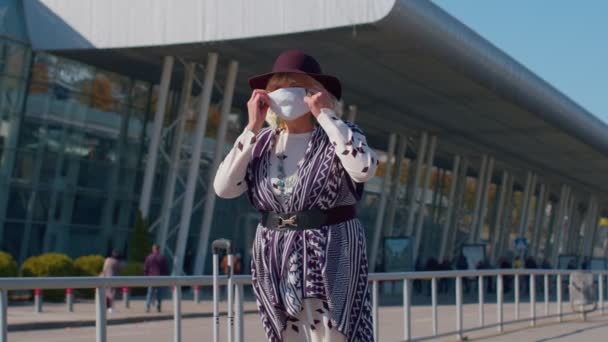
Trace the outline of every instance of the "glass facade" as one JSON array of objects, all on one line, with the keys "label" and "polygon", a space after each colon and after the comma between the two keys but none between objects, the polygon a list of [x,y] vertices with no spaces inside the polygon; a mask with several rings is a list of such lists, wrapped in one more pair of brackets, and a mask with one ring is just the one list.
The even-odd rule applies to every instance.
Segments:
[{"label": "glass facade", "polygon": [[[128,237],[137,211],[152,123],[158,92],[157,86],[51,54],[31,51],[22,18],[21,0],[0,0],[0,10],[6,14],[0,29],[0,247],[22,261],[28,256],[50,251],[64,252],[74,257],[86,254],[106,254],[113,247],[124,253],[128,250]],[[413,193],[416,160],[404,159],[398,183],[390,187],[395,194],[394,217],[391,237],[404,237],[408,230],[407,223],[410,210],[416,215],[424,213],[419,259],[437,258],[448,211],[451,184],[456,181],[455,210],[452,217],[453,231],[447,240],[452,242],[445,254],[454,257],[462,245],[468,243],[476,204],[476,192],[481,183],[472,177],[454,179],[451,170],[433,167],[429,190]],[[234,239],[238,251],[242,253],[245,265],[249,265],[249,249],[259,217],[248,202],[245,195],[236,200],[217,199],[209,241],[222,237]],[[486,244],[498,239],[497,257],[509,254],[519,230],[523,193],[515,190],[505,203],[502,237],[495,236],[500,186],[490,184],[485,221],[481,222],[480,241]],[[202,222],[202,202],[208,189],[209,169],[215,148],[219,116],[218,105],[211,108],[204,141],[200,175],[202,180],[197,187],[184,268],[191,271]],[[366,191],[358,209],[359,216],[367,230],[368,248],[373,238],[386,162],[390,159],[385,151],[377,151],[381,161],[377,174],[366,186]],[[159,218],[168,170],[167,160],[159,155],[148,221],[156,222]],[[548,257],[553,253],[555,236],[554,225],[556,203],[547,206],[540,230],[538,256]],[[189,159],[189,147],[195,134],[197,101],[195,96],[185,125],[183,159]],[[246,114],[235,109],[230,117],[226,153],[241,131],[246,119]],[[174,247],[180,211],[179,204],[169,217],[167,246]],[[164,124],[166,128],[175,120],[179,89],[170,92]],[[594,256],[603,255],[606,230],[601,230],[594,244]],[[161,144],[165,151],[170,151],[174,131],[169,131]],[[529,219],[525,237],[531,240],[534,220]],[[174,198],[183,193],[183,181],[177,181]],[[187,167],[178,170],[181,180],[186,179]],[[530,205],[531,218],[537,207],[535,198]],[[382,262],[382,241],[378,250],[378,263]],[[409,207],[411,196],[416,196],[413,208]],[[443,160],[452,160],[454,156],[440,155]],[[235,103],[234,108],[245,108],[244,103]],[[576,235],[576,244],[581,245],[581,236]],[[423,176],[417,187],[422,188]],[[427,174],[424,166],[421,175]]]}]

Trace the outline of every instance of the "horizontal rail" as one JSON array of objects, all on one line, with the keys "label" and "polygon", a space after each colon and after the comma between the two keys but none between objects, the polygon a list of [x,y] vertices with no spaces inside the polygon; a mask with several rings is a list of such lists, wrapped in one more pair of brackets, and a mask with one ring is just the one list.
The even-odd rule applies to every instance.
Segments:
[{"label": "horizontal rail", "polygon": [[[383,282],[392,282],[403,281],[403,299],[404,337],[406,341],[431,339],[453,335],[460,340],[464,339],[463,333],[496,327],[502,333],[504,325],[527,321],[533,326],[538,319],[557,318],[560,323],[563,317],[576,313],[562,311],[562,288],[570,275],[581,270],[515,269],[487,269],[489,270],[375,273],[368,274],[373,296],[374,335],[378,333],[379,284]],[[102,297],[105,288],[162,287],[172,287],[174,300],[174,342],[181,342],[181,315],[182,287],[191,287],[198,293],[200,286],[213,286],[213,276],[163,276],[153,277],[131,276],[129,277],[66,277],[44,278],[0,278],[0,338],[6,335],[7,327],[7,292],[17,290],[35,290],[36,298],[41,301],[41,289],[65,289],[68,301],[73,289],[93,288],[97,290],[95,303],[97,342],[106,342],[106,330],[107,322],[105,301]],[[412,317],[411,312],[412,280],[431,280],[432,316],[432,334],[412,339]],[[456,330],[448,331],[438,331],[437,279],[455,278],[456,315],[455,316]],[[462,296],[462,281],[468,278],[477,278],[478,289],[479,323],[476,327],[463,327]],[[244,325],[242,321],[243,285],[250,285],[252,280],[250,275],[235,275],[228,282],[228,275],[218,277],[218,285],[230,287],[229,296],[234,290],[230,283],[234,284],[237,290],[236,303],[236,326],[230,325],[229,335],[244,336]],[[497,311],[496,322],[486,323],[483,317],[485,284],[486,279],[496,281],[496,305]],[[513,276],[516,316],[515,320],[504,320],[504,285],[506,276]],[[608,274],[608,270],[590,270],[581,272],[592,274],[597,285],[600,315],[604,313],[604,279]],[[529,286],[530,293],[530,309],[528,317],[519,319],[520,285]],[[537,284],[542,285],[545,309],[545,315],[538,315],[536,311],[536,276],[544,279]],[[555,314],[549,312],[549,293],[552,287],[555,292],[557,305]],[[518,281],[528,276],[528,283]],[[549,282],[551,276],[555,277]],[[232,324],[231,314],[229,319]]]},{"label": "horizontal rail", "polygon": [[[132,276],[126,277],[118,276],[116,277],[42,277],[0,278],[0,290],[61,289],[69,288],[78,289],[105,287],[119,287],[180,286],[212,286],[212,276]],[[405,279],[414,280],[428,280],[436,278],[476,277],[483,276],[536,275],[568,275],[578,270],[505,269],[497,270],[453,271],[409,272],[375,273],[368,274],[368,281],[401,281]],[[234,285],[251,285],[251,275],[233,275],[233,281]],[[219,285],[227,285],[227,276],[219,276]],[[608,271],[586,271],[595,275],[608,275]]]}]

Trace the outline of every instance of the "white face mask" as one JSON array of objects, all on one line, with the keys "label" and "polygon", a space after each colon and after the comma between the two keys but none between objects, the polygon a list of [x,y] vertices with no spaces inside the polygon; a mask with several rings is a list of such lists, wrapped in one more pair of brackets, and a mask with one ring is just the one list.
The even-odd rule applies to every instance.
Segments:
[{"label": "white face mask", "polygon": [[306,96],[306,88],[281,88],[269,93],[269,96],[272,101],[269,105],[271,110],[275,113],[282,119],[287,121],[291,121],[296,119],[309,112],[310,110],[308,106],[304,101],[304,97]]}]

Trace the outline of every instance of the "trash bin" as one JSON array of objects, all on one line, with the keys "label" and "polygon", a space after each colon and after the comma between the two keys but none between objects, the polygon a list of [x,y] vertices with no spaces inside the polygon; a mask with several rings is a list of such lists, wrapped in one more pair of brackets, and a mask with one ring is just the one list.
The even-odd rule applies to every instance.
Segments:
[{"label": "trash bin", "polygon": [[597,300],[596,296],[597,292],[593,274],[588,272],[584,272],[574,272],[570,274],[570,282],[569,286],[570,294],[570,301],[572,309],[575,312],[581,313],[584,320],[587,313],[594,311],[597,307]]}]

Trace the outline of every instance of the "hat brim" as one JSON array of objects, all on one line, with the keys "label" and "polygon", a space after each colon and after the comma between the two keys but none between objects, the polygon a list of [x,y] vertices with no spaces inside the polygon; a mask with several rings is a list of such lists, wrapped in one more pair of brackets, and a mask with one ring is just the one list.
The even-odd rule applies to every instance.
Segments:
[{"label": "hat brim", "polygon": [[337,100],[341,100],[342,90],[341,83],[336,77],[328,75],[322,74],[307,73],[300,70],[283,70],[285,71],[267,73],[255,76],[249,79],[249,84],[252,90],[255,89],[265,89],[269,81],[273,75],[280,73],[291,73],[304,74],[309,76],[316,80],[324,86]]}]

